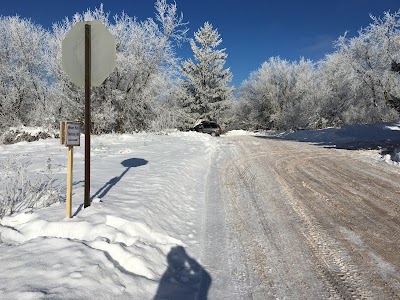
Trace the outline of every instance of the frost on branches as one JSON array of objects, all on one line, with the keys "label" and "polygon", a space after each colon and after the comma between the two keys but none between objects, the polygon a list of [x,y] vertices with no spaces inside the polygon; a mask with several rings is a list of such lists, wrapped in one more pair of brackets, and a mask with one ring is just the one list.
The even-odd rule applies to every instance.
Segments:
[{"label": "frost on branches", "polygon": [[22,19],[16,15],[11,17],[0,17],[0,109],[0,132],[6,128],[12,126],[16,126],[24,124],[38,125],[42,125],[47,115],[51,114],[51,101],[48,91],[48,46],[47,48],[49,35],[41,26],[33,24],[31,21]]},{"label": "frost on branches", "polygon": [[397,120],[400,112],[400,78],[398,65],[400,61],[400,11],[393,13],[386,12],[382,18],[371,16],[372,22],[369,26],[359,31],[357,36],[347,39],[346,34],[335,41],[336,51],[317,63],[302,58],[299,62],[290,62],[278,57],[270,58],[243,83],[239,91],[240,101],[236,108],[236,123],[247,129],[290,129],[319,128],[359,123],[387,122]]},{"label": "frost on branches", "polygon": [[233,88],[227,85],[232,80],[232,75],[229,69],[223,69],[227,55],[224,49],[216,49],[223,42],[218,32],[210,23],[206,22],[194,35],[194,41],[192,38],[190,42],[195,61],[191,59],[184,61],[181,68],[182,74],[185,78],[182,83],[182,89],[181,102],[185,115],[187,125],[192,125],[197,119],[214,120],[220,120],[229,106],[232,96]]},{"label": "frost on branches", "polygon": [[74,85],[63,71],[61,65],[61,45],[65,36],[77,22],[96,20],[101,21],[115,37],[117,45],[117,57],[116,68],[100,87],[92,88],[92,110],[93,132],[130,132],[157,128],[174,127],[175,116],[173,112],[163,109],[167,103],[173,103],[176,87],[176,80],[179,76],[179,64],[175,52],[175,47],[186,41],[186,30],[182,15],[178,13],[175,3],[169,4],[164,0],[157,0],[155,3],[156,17],[140,21],[123,13],[112,17],[100,7],[80,13],[54,24],[51,31],[46,30],[28,20],[17,17],[0,17],[0,134],[12,126],[26,125],[58,128],[60,120],[70,120],[83,121],[84,111],[84,90]]},{"label": "frost on branches", "polygon": [[[170,124],[160,124],[171,119],[159,114],[160,109],[173,93],[174,86],[172,83],[178,72],[178,61],[175,55],[174,47],[184,40],[187,31],[182,15],[178,15],[176,4],[169,4],[164,0],[157,0],[155,4],[156,14],[156,19],[149,18],[142,22],[123,13],[114,17],[112,22],[108,13],[104,12],[102,5],[94,10],[75,15],[72,20],[66,19],[53,27],[54,33],[54,57],[60,57],[62,40],[75,23],[81,21],[100,20],[110,31],[115,37],[117,45],[117,51],[116,68],[99,88],[92,88],[92,119],[94,124],[93,129],[97,133],[114,131],[119,132],[130,132],[150,129],[156,123],[157,127],[164,126],[174,126]],[[54,65],[53,73],[57,75],[56,90],[61,91],[58,102],[60,115],[69,115],[68,119],[76,119],[81,120],[83,116],[83,103],[82,90],[75,87],[62,71],[59,58]]]}]

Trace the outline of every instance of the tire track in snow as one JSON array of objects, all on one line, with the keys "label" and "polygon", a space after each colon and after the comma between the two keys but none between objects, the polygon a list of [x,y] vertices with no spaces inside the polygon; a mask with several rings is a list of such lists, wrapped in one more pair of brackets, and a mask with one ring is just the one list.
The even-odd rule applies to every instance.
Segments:
[{"label": "tire track in snow", "polygon": [[[296,277],[295,272],[290,264],[301,254],[293,249],[287,253],[289,241],[287,231],[280,237],[280,231],[270,226],[277,221],[269,215],[282,208],[275,208],[273,212],[268,212],[260,206],[265,198],[259,196],[259,183],[255,182],[260,178],[265,178],[264,174],[254,172],[254,159],[268,155],[264,153],[260,155],[252,155],[243,159],[234,158],[233,162],[227,166],[223,173],[227,175],[225,184],[228,194],[226,202],[237,239],[241,246],[245,261],[247,281],[242,282],[246,287],[245,299],[270,299],[290,297],[306,297],[312,295],[307,291],[311,283],[301,282],[302,278],[310,275]],[[321,290],[317,293],[315,285],[312,290],[315,292],[314,299],[318,298],[325,293]],[[293,286],[292,279],[305,287],[301,290]],[[286,226],[291,229],[291,224],[288,220]],[[309,272],[304,266],[300,271]],[[279,198],[273,201],[279,203]]]},{"label": "tire track in snow", "polygon": [[[365,259],[360,259],[362,253],[365,258],[365,246],[356,248],[354,244],[350,245],[338,235],[336,226],[338,221],[346,225],[351,219],[346,220],[350,214],[359,218],[363,216],[365,222],[365,217],[360,203],[347,202],[351,204],[350,208],[344,201],[332,207],[335,213],[340,212],[345,215],[337,220],[328,217],[332,211],[325,208],[325,218],[323,228],[320,220],[316,220],[313,216],[322,213],[317,211],[317,204],[312,205],[311,203],[321,203],[321,201],[309,201],[313,199],[324,199],[326,203],[335,203],[331,201],[326,201],[329,197],[325,191],[333,186],[338,186],[336,196],[345,199],[354,199],[357,195],[345,188],[347,183],[359,184],[355,179],[357,174],[343,173],[339,176],[334,164],[330,164],[331,168],[325,168],[326,174],[318,174],[314,167],[314,175],[303,171],[310,167],[305,162],[312,164],[313,158],[304,156],[300,158],[296,157],[287,157],[285,161],[281,160],[276,162],[276,170],[285,170],[279,164],[290,165],[292,172],[280,172],[280,181],[287,191],[295,209],[308,228],[307,236],[311,237],[310,244],[323,264],[328,268],[330,274],[326,274],[342,296],[347,299],[356,299],[360,298],[377,299],[385,295],[385,299],[395,299],[399,297],[396,291],[383,279]],[[328,186],[321,178],[328,180],[339,178],[339,182]],[[317,191],[309,186],[320,181],[320,186]],[[361,273],[365,268],[373,273],[372,277]],[[319,159],[331,159],[333,155],[328,155]],[[326,243],[327,247],[321,247],[321,239]],[[312,165],[319,168],[322,163]],[[305,206],[313,210],[306,211]],[[337,156],[336,159],[340,157],[344,160],[343,156]],[[302,182],[302,189],[298,182]],[[319,244],[319,248],[314,247]]]},{"label": "tire track in snow", "polygon": [[[245,255],[246,269],[249,279],[242,284],[247,286],[247,290],[254,288],[255,279],[264,280],[263,287],[270,287],[270,293],[265,293],[266,299],[284,295],[285,286],[278,282],[285,279],[285,274],[271,274],[269,266],[280,265],[273,261],[285,242],[270,228],[272,218],[266,210],[267,203],[277,203],[268,191],[268,184],[264,183],[268,176],[274,177],[280,187],[283,196],[280,200],[286,204],[289,211],[293,211],[299,223],[297,229],[311,251],[314,262],[310,261],[310,265],[315,264],[315,272],[319,274],[330,298],[359,299],[374,299],[378,298],[399,299],[400,281],[395,269],[398,264],[393,255],[388,257],[384,255],[385,251],[377,251],[372,239],[366,239],[351,225],[354,220],[364,220],[373,210],[375,203],[357,199],[366,189],[373,198],[379,193],[368,187],[373,182],[380,191],[397,189],[391,183],[391,174],[384,173],[381,178],[375,170],[369,179],[367,170],[362,170],[356,163],[350,164],[344,168],[339,168],[341,162],[349,163],[346,152],[329,149],[324,149],[300,143],[264,140],[255,146],[248,143],[252,138],[247,137],[236,139],[240,155],[230,163],[223,172],[227,174],[225,184],[227,195],[225,202],[235,228],[236,235],[241,244],[241,248],[248,251]],[[398,216],[398,204],[390,194],[385,194],[382,201],[395,211],[387,216]],[[261,271],[253,270],[257,276],[251,274],[253,265],[261,265]],[[259,233],[259,228],[263,228],[264,235],[258,239],[253,235]],[[263,299],[248,293],[246,299]],[[381,219],[388,224],[394,225],[397,221]],[[397,228],[391,241],[395,241],[399,233]],[[364,225],[364,230],[369,231],[368,222]],[[354,242],[355,237],[361,236],[360,241]],[[333,188],[340,183],[345,187]],[[262,173],[261,169],[266,169],[270,173]],[[387,263],[391,257],[394,265]],[[315,293],[311,298],[319,299]],[[347,183],[351,183],[350,188],[346,188]],[[261,223],[256,227],[255,222]],[[361,177],[359,183],[357,176]],[[351,188],[356,185],[356,189]]]},{"label": "tire track in snow", "polygon": [[[245,252],[245,257],[243,261],[239,261],[244,265],[238,264],[234,270],[232,270],[237,277],[238,283],[240,286],[239,291],[242,295],[243,299],[255,299],[253,288],[255,286],[261,281],[273,290],[274,288],[274,283],[270,281],[263,267],[261,267],[258,263],[254,264],[253,262],[258,260],[268,262],[269,259],[263,248],[258,241],[254,237],[256,233],[250,232],[254,229],[248,227],[248,217],[238,201],[242,198],[241,187],[237,185],[237,176],[243,180],[243,170],[249,169],[246,167],[242,167],[242,171],[235,170],[234,166],[232,165],[226,168],[223,173],[227,175],[223,186],[227,189],[227,197],[225,197],[225,208],[230,217],[229,219],[231,228],[230,229],[234,231],[234,235],[230,238],[234,239],[233,246],[237,245],[241,249],[237,249],[236,253],[239,257]],[[246,239],[242,238],[243,233],[248,233],[250,238]]]}]

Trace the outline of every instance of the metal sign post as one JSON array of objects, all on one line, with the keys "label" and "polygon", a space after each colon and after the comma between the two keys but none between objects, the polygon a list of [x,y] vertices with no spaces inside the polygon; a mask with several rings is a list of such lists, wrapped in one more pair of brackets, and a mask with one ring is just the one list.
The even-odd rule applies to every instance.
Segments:
[{"label": "metal sign post", "polygon": [[77,22],[67,34],[62,43],[62,68],[69,76],[72,81],[77,85],[85,88],[85,131],[85,179],[84,202],[84,208],[90,206],[90,144],[91,122],[91,106],[90,102],[91,86],[95,87],[100,86],[113,70],[116,64],[116,42],[114,37],[100,21]]},{"label": "metal sign post", "polygon": [[85,24],[85,180],[84,203],[84,208],[90,206],[90,137],[91,121],[90,104],[91,82],[91,24]]}]

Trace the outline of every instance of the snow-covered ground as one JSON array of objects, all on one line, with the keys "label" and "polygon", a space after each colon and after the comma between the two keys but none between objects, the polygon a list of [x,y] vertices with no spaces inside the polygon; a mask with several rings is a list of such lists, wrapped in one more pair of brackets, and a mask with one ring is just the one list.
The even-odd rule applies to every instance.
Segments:
[{"label": "snow-covered ground", "polygon": [[372,144],[376,142],[381,142],[400,141],[400,123],[377,123],[373,124],[359,124],[346,126],[342,128],[327,128],[319,130],[301,130],[294,132],[285,132],[278,135],[282,137],[295,140],[332,145],[339,145],[337,146],[353,143],[367,143]]},{"label": "snow-covered ground", "polygon": [[391,123],[361,124],[346,126],[342,128],[329,128],[318,130],[302,130],[294,132],[284,132],[276,135],[276,137],[281,139],[312,143],[326,147],[334,147],[340,149],[354,150],[363,151],[373,158],[385,160],[389,164],[399,165],[400,159],[400,122],[395,123]]},{"label": "snow-covered ground", "polygon": [[[92,137],[92,170],[91,183],[92,206],[82,209],[84,186],[84,145],[74,148],[73,219],[65,218],[65,203],[61,201],[45,208],[19,212],[0,220],[0,299],[152,299],[158,293],[166,271],[175,264],[180,264],[180,280],[195,289],[201,280],[199,270],[201,263],[201,252],[206,238],[202,233],[205,217],[205,197],[209,196],[206,186],[207,178],[218,152],[223,150],[227,137],[216,138],[195,132],[181,133],[177,132],[168,134],[105,135]],[[315,131],[303,131],[277,134],[277,138],[288,139],[320,144],[324,146],[370,151],[371,158],[378,159],[379,144],[395,145],[400,139],[400,124],[386,124],[357,125],[339,129],[332,128]],[[65,187],[67,150],[56,138],[29,143],[23,142],[11,145],[0,145],[0,164],[12,159],[29,163],[28,168],[30,177],[43,176],[50,167],[54,175],[56,186]],[[247,135],[252,133],[236,130],[226,135]],[[4,181],[2,180],[0,191],[4,190]]]},{"label": "snow-covered ground", "polygon": [[[196,133],[175,133],[167,135],[141,134],[131,135],[107,135],[92,138],[92,176],[91,193],[94,198],[91,207],[82,210],[84,187],[84,145],[74,148],[73,219],[65,218],[65,203],[59,203],[34,211],[24,211],[2,219],[0,223],[1,240],[0,247],[0,299],[152,299],[156,293],[159,282],[168,266],[167,258],[172,249],[185,249],[189,251],[188,256],[199,256],[199,246],[202,241],[200,232],[204,199],[204,190],[212,153],[218,148],[218,141],[209,136]],[[67,149],[59,144],[59,140],[53,139],[29,143],[24,142],[12,145],[0,146],[0,161],[5,161],[10,155],[29,162],[30,176],[44,172],[49,157],[54,168],[58,170],[58,184],[65,186]],[[193,280],[188,269],[187,279],[184,274],[182,280]]]},{"label": "snow-covered ground", "polygon": [[327,128],[319,130],[306,130],[278,132],[274,131],[266,131],[250,132],[242,130],[234,130],[227,133],[226,136],[250,135],[259,136],[265,135],[279,139],[290,140],[310,143],[326,147],[334,147],[340,149],[355,150],[368,152],[367,154],[373,158],[385,160],[388,164],[400,165],[400,122],[394,123],[359,124],[346,126],[342,128]]}]

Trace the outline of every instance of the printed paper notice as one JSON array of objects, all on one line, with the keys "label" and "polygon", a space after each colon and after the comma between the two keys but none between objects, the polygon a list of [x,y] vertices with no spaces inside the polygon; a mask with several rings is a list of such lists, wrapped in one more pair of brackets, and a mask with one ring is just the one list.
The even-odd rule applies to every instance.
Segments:
[{"label": "printed paper notice", "polygon": [[67,123],[66,130],[66,146],[80,146],[80,124],[74,123]]}]

